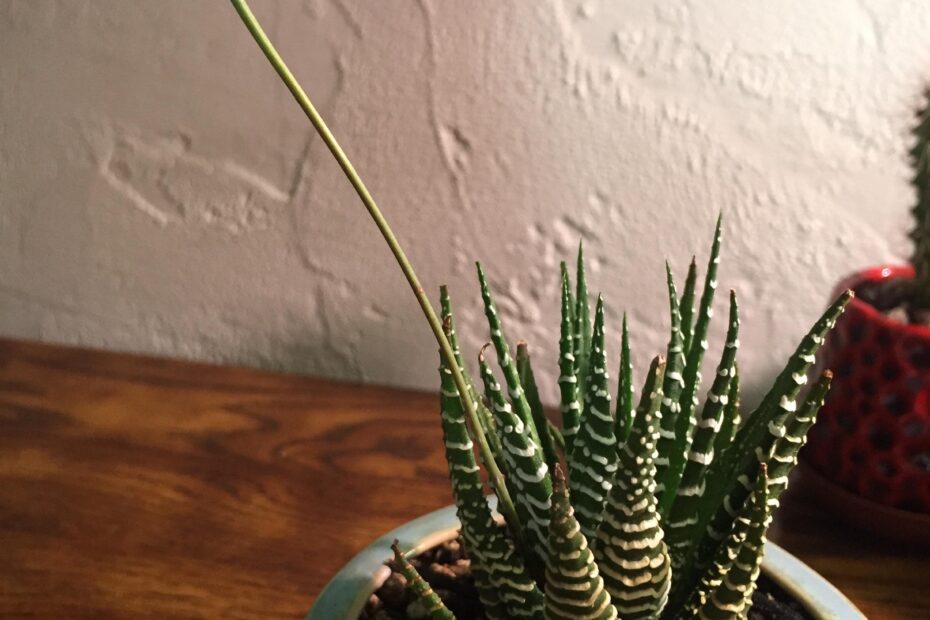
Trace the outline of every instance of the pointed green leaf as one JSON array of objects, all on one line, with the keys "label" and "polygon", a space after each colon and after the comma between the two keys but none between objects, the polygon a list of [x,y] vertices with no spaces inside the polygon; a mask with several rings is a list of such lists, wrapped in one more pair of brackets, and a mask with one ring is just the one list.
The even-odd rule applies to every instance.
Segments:
[{"label": "pointed green leaf", "polygon": [[570,284],[564,262],[562,265],[561,302],[561,322],[559,368],[560,409],[562,417],[563,434],[565,439],[565,451],[566,457],[570,457],[574,444],[574,440],[580,424],[581,402],[575,363],[574,312]]},{"label": "pointed green leaf", "polygon": [[465,379],[472,401],[475,405],[478,418],[495,459],[497,463],[502,462],[502,457],[500,440],[496,431],[492,414],[480,397],[473,381],[464,363],[456,333],[451,300],[446,285],[441,285],[440,292],[441,316],[445,332],[452,348],[457,363]]},{"label": "pointed green leaf", "polygon": [[655,469],[654,459],[658,436],[664,362],[660,356],[653,361],[646,380],[629,439],[618,451],[619,465],[599,529],[594,553],[606,587],[621,618],[628,620],[656,618],[665,606],[671,582],[671,568],[658,513],[655,493]]},{"label": "pointed green leaf", "polygon": [[618,442],[625,442],[632,427],[634,403],[634,390],[632,374],[633,371],[626,312],[623,315],[621,345],[620,366],[618,374],[618,389],[617,404],[615,416],[616,426],[615,434]]},{"label": "pointed green leaf", "polygon": [[702,564],[712,558],[719,542],[729,529],[737,507],[743,505],[749,489],[735,481],[753,474],[759,465],[768,461],[778,440],[783,436],[786,421],[796,408],[795,400],[825,336],[852,297],[852,291],[847,291],[828,308],[803,339],[761,403],[737,432],[732,442],[712,464],[705,476],[704,491],[695,523],[670,534],[669,543],[684,560],[684,564],[677,573],[675,592],[671,595],[673,601],[694,585]]},{"label": "pointed green leaf", "polygon": [[540,443],[539,435],[534,423],[532,413],[519,377],[518,371],[509,351],[509,347],[484,273],[480,263],[476,263],[478,275],[485,312],[488,321],[492,342],[496,352],[498,364],[504,376],[514,411],[528,431],[536,445]]},{"label": "pointed green leaf", "polygon": [[551,490],[551,481],[542,451],[525,427],[520,417],[516,415],[510,403],[505,400],[500,386],[486,362],[482,351],[479,357],[479,371],[490,397],[490,403],[496,419],[496,424],[501,434],[502,451],[507,473],[507,485],[517,509],[528,548],[536,555],[530,560],[539,562],[540,567],[546,550]]},{"label": "pointed green leaf", "polygon": [[713,310],[713,299],[717,284],[717,271],[721,240],[722,216],[718,216],[717,222],[698,312],[696,318],[693,337],[683,375],[683,386],[679,400],[680,409],[675,420],[675,440],[674,447],[668,451],[669,464],[665,477],[659,479],[659,484],[664,490],[660,503],[660,512],[666,515],[675,496],[690,448],[691,438],[691,431],[694,425],[694,413],[697,403],[697,395],[701,382],[700,370],[704,354],[708,346],[707,333]]},{"label": "pointed green leaf", "polygon": [[399,547],[399,543],[396,539],[392,545],[395,565],[407,581],[407,586],[415,595],[415,599],[432,620],[455,620],[454,616],[438,596],[407,559]]},{"label": "pointed green leaf", "polygon": [[599,296],[596,307],[594,329],[589,365],[591,377],[587,387],[580,428],[575,438],[575,444],[571,453],[569,475],[572,501],[583,533],[591,541],[595,536],[610,483],[616,469],[616,440],[614,434],[615,422],[611,414],[611,400],[609,392],[604,327],[605,318],[603,300]]},{"label": "pointed green leaf", "polygon": [[817,415],[823,404],[833,378],[832,371],[826,370],[812,387],[803,405],[794,415],[790,416],[785,427],[785,434],[777,441],[773,452],[767,463],[769,475],[769,498],[770,512],[778,507],[780,494],[787,488],[789,475],[798,461],[798,453],[806,442],[807,433],[815,422]]},{"label": "pointed green leaf", "polygon": [[517,347],[516,362],[520,381],[524,389],[538,435],[546,464],[551,469],[558,460],[550,430],[550,425],[546,417],[544,408],[539,395],[538,389],[532,367],[527,342],[518,340]]},{"label": "pointed green leaf", "polygon": [[730,445],[737,430],[740,426],[741,421],[739,409],[740,403],[740,382],[738,368],[738,364],[734,364],[733,373],[728,390],[727,403],[725,407],[720,429],[715,439],[714,448],[715,454],[722,454],[726,448]]},{"label": "pointed green leaf", "polygon": [[764,553],[765,535],[772,517],[767,509],[768,481],[764,464],[758,473],[749,498],[734,524],[728,541],[724,543],[726,558],[733,556],[731,562],[721,565],[717,572],[719,577],[708,576],[703,580],[704,592],[697,615],[708,620],[729,620],[746,617],[750,608]]},{"label": "pointed green leaf", "polygon": [[[687,543],[674,535],[673,530],[692,527],[697,522],[703,489],[706,470],[714,459],[714,444],[717,432],[721,425],[724,409],[728,402],[728,395],[738,347],[739,315],[735,293],[731,291],[728,329],[725,343],[715,377],[695,429],[693,442],[677,493],[665,525],[666,533],[669,537],[673,567],[677,569],[685,560],[678,553],[679,548],[689,549]],[[677,540],[677,545],[670,542]]]},{"label": "pointed green leaf", "polygon": [[690,348],[692,342],[694,330],[693,319],[694,321],[694,307],[695,289],[697,273],[696,268],[696,258],[692,256],[680,301],[681,329],[683,337],[684,351],[686,355]]},{"label": "pointed green leaf", "polygon": [[657,472],[656,476],[657,484],[656,492],[659,500],[660,512],[665,489],[665,481],[669,478],[670,456],[676,445],[676,424],[681,408],[679,401],[684,385],[682,373],[685,367],[685,360],[678,302],[678,297],[671,268],[666,261],[667,284],[669,300],[671,333],[667,348],[667,363],[662,390],[664,395],[661,410],[661,420],[656,461]]},{"label": "pointed green leaf", "polygon": [[[543,597],[537,588],[535,580],[528,574],[522,559],[518,557],[511,542],[494,520],[485,496],[479,468],[475,459],[472,442],[467,430],[462,403],[445,360],[441,358],[440,370],[441,382],[440,405],[445,450],[458,517],[462,525],[462,536],[474,567],[479,566],[479,572],[473,571],[482,600],[487,605],[485,610],[492,619],[495,597],[508,611],[530,609],[537,617],[542,618]],[[487,576],[488,584],[480,581],[481,575]],[[501,614],[499,618],[507,618],[509,614]]]},{"label": "pointed green leaf", "polygon": [[708,474],[707,499],[720,501],[730,483],[739,473],[751,470],[758,461],[757,454],[769,455],[774,444],[783,434],[785,421],[796,409],[795,401],[802,385],[806,384],[806,373],[815,360],[815,355],[822,344],[826,335],[853,296],[852,290],[843,294],[828,308],[801,342],[783,370],[777,377],[773,386],[756,409],[737,432],[732,445],[725,451],[722,458],[715,462]]},{"label": "pointed green leaf", "polygon": [[589,299],[586,281],[583,252],[583,243],[579,242],[577,261],[575,308],[575,323],[574,327],[576,371],[581,392],[584,393],[585,388],[588,377],[588,364],[592,339]]},{"label": "pointed green leaf", "polygon": [[547,620],[576,620],[580,618],[592,620],[617,620],[617,613],[606,590],[587,540],[581,532],[569,499],[568,491],[560,466],[556,465],[553,475],[554,482],[549,535],[549,543],[546,572],[545,607]]}]

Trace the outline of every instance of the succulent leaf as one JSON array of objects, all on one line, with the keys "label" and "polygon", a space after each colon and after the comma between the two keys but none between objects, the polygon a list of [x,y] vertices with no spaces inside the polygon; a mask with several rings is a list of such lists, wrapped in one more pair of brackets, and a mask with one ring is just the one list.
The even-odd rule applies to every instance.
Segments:
[{"label": "succulent leaf", "polygon": [[485,312],[488,322],[492,341],[497,356],[498,364],[504,376],[514,411],[524,425],[536,444],[540,443],[538,432],[535,426],[531,410],[514,361],[510,354],[509,347],[484,273],[480,263],[476,263],[478,275]]},{"label": "succulent leaf", "polygon": [[540,564],[545,557],[552,486],[548,469],[541,449],[528,432],[520,417],[516,415],[510,403],[505,400],[500,386],[481,352],[479,359],[480,373],[490,397],[490,403],[496,419],[496,425],[501,435],[502,451],[507,473],[507,485],[516,506],[528,548],[536,556],[528,559]]},{"label": "succulent leaf", "polygon": [[722,216],[718,216],[717,222],[698,312],[695,321],[694,331],[683,374],[684,384],[679,400],[680,408],[675,421],[675,443],[668,453],[669,464],[664,477],[658,480],[664,490],[660,503],[660,511],[666,515],[674,498],[684,468],[692,437],[691,432],[694,425],[694,413],[697,403],[697,395],[701,382],[700,368],[708,345],[706,338],[710,321],[713,311],[713,299],[717,284],[717,269],[719,262],[722,226]]},{"label": "succulent leaf", "polygon": [[710,513],[712,503],[719,505],[735,477],[741,473],[752,470],[759,459],[757,455],[768,455],[776,441],[783,435],[785,421],[796,409],[795,400],[801,388],[807,381],[807,373],[826,335],[853,295],[852,291],[847,291],[837,298],[818,320],[801,342],[758,407],[749,416],[746,422],[737,432],[732,443],[712,466],[708,474],[707,490],[702,508]]},{"label": "succulent leaf", "polygon": [[704,579],[709,586],[698,610],[698,617],[702,620],[729,620],[746,617],[751,606],[753,593],[764,553],[765,534],[771,521],[771,514],[768,508],[768,480],[764,464],[758,473],[749,498],[733,526],[730,537],[724,546],[728,558],[736,547],[732,560],[726,566],[713,566],[712,571],[718,573],[720,577]]},{"label": "succulent leaf", "polygon": [[679,305],[681,317],[681,328],[684,346],[684,351],[686,355],[690,348],[692,342],[694,330],[694,304],[696,280],[697,276],[696,261],[696,257],[692,256],[687,273],[684,286]]},{"label": "succulent leaf", "polygon": [[555,451],[553,438],[550,429],[550,425],[546,417],[544,407],[541,401],[531,363],[528,345],[525,341],[519,341],[517,345],[516,362],[520,381],[525,391],[526,397],[539,438],[540,446],[543,452],[545,462],[550,470],[558,461],[558,457]]},{"label": "succulent leaf", "polygon": [[562,423],[566,458],[570,457],[574,446],[574,440],[580,424],[581,402],[575,363],[574,312],[572,295],[567,270],[563,261],[562,266],[561,291],[561,320],[559,366],[560,411],[562,416]]},{"label": "succulent leaf", "polygon": [[826,370],[812,387],[802,406],[794,415],[790,416],[785,427],[785,434],[776,442],[774,450],[767,463],[769,475],[768,488],[770,511],[774,511],[778,507],[780,494],[787,488],[789,474],[798,461],[798,453],[806,442],[807,432],[816,421],[816,417],[823,404],[830,387],[833,376],[831,371]]},{"label": "succulent leaf", "polygon": [[605,585],[621,617],[625,620],[656,618],[665,606],[671,582],[670,560],[663,537],[655,492],[655,459],[662,394],[661,388],[665,362],[660,356],[652,362],[644,387],[628,441],[618,448],[619,465],[598,532],[598,539],[594,551]]},{"label": "succulent leaf", "polygon": [[685,386],[683,375],[686,363],[681,326],[679,301],[671,268],[666,261],[666,268],[670,315],[671,332],[667,347],[667,362],[662,389],[664,395],[661,410],[661,426],[659,432],[656,481],[661,510],[661,499],[664,495],[666,481],[669,477],[670,455],[676,444],[676,421],[681,411],[680,396]]},{"label": "succulent leaf", "polygon": [[[479,468],[475,459],[472,442],[466,426],[462,404],[449,370],[442,359],[440,369],[441,382],[440,405],[446,458],[463,539],[473,565],[478,567],[478,571],[473,571],[479,592],[489,618],[493,618],[492,613],[501,608],[509,612],[530,610],[535,617],[542,617],[543,597],[536,584],[501,527],[495,522],[485,496]],[[506,618],[509,614],[502,611],[498,618]],[[487,582],[481,582],[486,575]]]},{"label": "succulent leaf", "polygon": [[444,330],[452,348],[455,359],[464,377],[472,401],[475,405],[479,421],[490,446],[496,462],[502,462],[502,457],[500,440],[497,434],[492,414],[480,397],[470,374],[467,370],[461,352],[456,332],[451,300],[446,285],[441,285],[440,293],[441,314]]},{"label": "succulent leaf", "polygon": [[545,609],[547,620],[576,620],[580,618],[595,620],[615,620],[618,614],[605,587],[587,540],[581,531],[570,502],[565,480],[560,466],[556,464],[553,474],[553,497],[550,523],[545,595],[546,603]]},{"label": "succulent leaf", "polygon": [[634,391],[632,362],[626,313],[624,313],[622,323],[620,366],[618,374],[618,391],[615,418],[616,424],[615,435],[618,442],[625,442],[632,428],[634,405]]},{"label": "succulent leaf", "polygon": [[852,291],[847,291],[828,308],[803,339],[772,387],[760,404],[734,436],[733,442],[714,461],[705,476],[705,488],[695,521],[687,527],[670,532],[669,543],[683,563],[677,575],[672,601],[677,602],[695,583],[703,564],[711,558],[749,492],[749,488],[738,481],[754,474],[760,463],[768,462],[779,439],[784,435],[786,422],[796,409],[795,400],[825,336],[852,296]]},{"label": "succulent leaf", "polygon": [[604,328],[605,317],[603,299],[598,297],[589,365],[591,377],[587,387],[580,427],[571,453],[569,476],[572,500],[581,529],[587,539],[593,542],[616,467],[616,439],[614,433],[615,422],[611,413]]},{"label": "succulent leaf", "polygon": [[416,600],[432,620],[454,620],[454,615],[444,604],[440,598],[407,559],[399,547],[399,543],[396,539],[392,545],[394,556],[394,562],[407,581],[407,586],[416,596]]},{"label": "succulent leaf", "polygon": [[588,368],[592,339],[592,330],[590,314],[590,308],[585,273],[583,250],[583,242],[579,242],[577,260],[575,310],[574,314],[575,320],[574,330],[576,374],[580,391],[584,393],[588,375]]},{"label": "succulent leaf", "polygon": [[727,402],[725,407],[720,429],[717,434],[715,439],[714,450],[716,455],[720,454],[730,445],[737,430],[740,426],[740,415],[739,411],[740,399],[740,384],[738,364],[734,364],[733,371],[728,391]]},{"label": "succulent leaf", "polygon": [[575,321],[575,316],[576,304],[574,295],[572,292],[571,278],[566,261],[560,261],[560,272],[561,280],[564,286],[567,286],[568,290],[567,301],[568,299],[568,311],[567,315],[570,319],[573,326]]},{"label": "succulent leaf", "polygon": [[[670,536],[670,541],[675,539],[671,534],[672,530],[691,527],[696,521],[704,484],[704,476],[715,455],[714,449],[717,432],[721,425],[725,407],[728,403],[729,389],[735,370],[735,361],[738,347],[739,315],[735,293],[731,291],[728,329],[725,343],[715,377],[696,425],[694,437],[680,484],[666,524],[666,531]],[[673,567],[677,569],[682,563],[683,558],[678,554],[676,545],[670,542]],[[686,541],[678,540],[678,546],[687,547]]]}]

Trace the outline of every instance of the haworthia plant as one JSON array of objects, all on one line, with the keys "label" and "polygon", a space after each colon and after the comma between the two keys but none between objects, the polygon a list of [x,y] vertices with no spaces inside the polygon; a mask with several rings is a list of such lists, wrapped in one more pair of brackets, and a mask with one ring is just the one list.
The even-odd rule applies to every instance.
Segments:
[{"label": "haworthia plant", "polygon": [[[572,517],[578,525],[576,543],[592,551],[599,576],[619,618],[679,618],[694,613],[716,618],[729,609],[743,610],[732,618],[743,617],[759,570],[730,569],[719,583],[706,578],[718,558],[733,555],[731,565],[754,566],[739,558],[762,551],[756,535],[764,532],[801,445],[829,386],[829,375],[817,382],[800,408],[793,406],[825,334],[850,298],[848,292],[831,305],[805,337],[768,394],[740,430],[738,351],[739,317],[735,294],[731,293],[726,338],[703,407],[692,407],[693,419],[687,428],[686,455],[664,515],[656,491],[662,416],[668,401],[663,386],[679,385],[683,394],[697,394],[700,370],[685,371],[680,381],[669,382],[664,362],[654,364],[648,373],[638,409],[632,413],[632,373],[627,322],[622,325],[616,408],[612,413],[609,386],[605,302],[598,296],[591,333],[585,390],[578,421],[572,421],[579,399],[574,331],[579,324],[577,298],[572,299],[570,281],[563,269],[561,284],[562,322],[558,368],[564,430],[574,440],[560,457],[567,460]],[[527,429],[519,436],[512,431],[521,424],[540,424],[538,416],[524,423],[507,401],[486,360],[478,360],[501,440],[504,469],[509,475],[527,545],[513,544],[514,553],[522,553],[527,575],[536,574],[539,561],[551,568],[552,521],[543,524],[539,510],[544,494],[539,489],[527,496],[524,474],[545,465],[541,449],[533,440],[539,429]],[[673,320],[680,301],[670,271],[667,275],[673,330],[669,348],[688,361],[703,357],[710,320],[720,236],[718,225],[702,297],[694,318],[694,338],[689,355],[685,357],[680,325]],[[765,514],[752,510],[753,486],[760,463],[768,467]],[[493,340],[503,329],[496,310],[490,313]],[[483,272],[479,279],[487,307],[493,307]],[[559,586],[544,580],[541,585],[544,596]],[[547,531],[549,544],[540,552],[542,532]],[[547,507],[557,512],[550,487]],[[734,601],[735,591],[746,599]],[[590,613],[611,612],[599,607]]]},{"label": "haworthia plant", "polygon": [[[539,379],[532,374],[528,354],[522,365],[514,360],[485,276],[479,265],[479,282],[497,361],[507,389],[505,396],[487,360],[479,358],[480,375],[494,415],[482,407],[478,391],[465,370],[452,325],[451,306],[445,293],[441,321],[393,232],[355,168],[243,0],[231,0],[237,12],[346,175],[394,255],[417,300],[440,349],[440,405],[446,457],[462,535],[485,616],[491,620],[562,618],[745,618],[759,571],[766,529],[800,447],[829,386],[830,374],[821,376],[799,408],[795,406],[823,339],[853,294],[848,291],[834,302],[806,335],[758,407],[739,426],[739,378],[736,370],[735,301],[732,305],[727,343],[703,409],[697,411],[701,364],[706,350],[720,245],[721,219],[717,226],[700,302],[695,310],[696,268],[691,264],[680,299],[668,274],[671,321],[668,370],[657,360],[650,369],[636,413],[632,416],[632,374],[625,323],[622,336],[617,409],[611,413],[608,374],[606,311],[599,297],[592,329],[583,254],[579,245],[575,295],[563,266],[559,382],[565,443],[564,454],[549,454],[548,461],[568,460],[571,499],[558,476],[555,492],[543,452],[541,404],[527,391]],[[414,573],[396,548],[398,567],[408,575],[422,611],[437,619],[450,617],[436,594]],[[478,451],[505,522],[493,518],[474,448]],[[677,408],[662,400],[678,388]],[[923,165],[927,160],[925,148],[914,156]],[[703,490],[699,497],[687,491],[695,487]]]}]

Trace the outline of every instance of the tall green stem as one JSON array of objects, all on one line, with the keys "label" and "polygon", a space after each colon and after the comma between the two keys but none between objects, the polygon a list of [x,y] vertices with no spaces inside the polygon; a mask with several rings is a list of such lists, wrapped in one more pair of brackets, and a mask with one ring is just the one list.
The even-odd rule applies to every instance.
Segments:
[{"label": "tall green stem", "polygon": [[499,498],[499,508],[509,524],[519,524],[518,518],[505,484],[503,475],[497,465],[479,420],[475,405],[469,395],[468,385],[456,360],[453,349],[445,335],[441,322],[434,310],[412,266],[387,221],[349,159],[304,91],[262,28],[245,0],[231,0],[234,7],[264,54],[295,99],[340,166],[384,238],[414,293],[446,360],[463,403],[493,486]]}]

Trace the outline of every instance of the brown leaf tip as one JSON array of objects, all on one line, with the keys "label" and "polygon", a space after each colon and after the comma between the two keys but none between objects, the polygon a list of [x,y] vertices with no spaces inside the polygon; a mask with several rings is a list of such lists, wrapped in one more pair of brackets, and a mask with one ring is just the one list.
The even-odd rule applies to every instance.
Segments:
[{"label": "brown leaf tip", "polygon": [[554,487],[564,487],[566,481],[564,473],[560,463],[555,463],[552,473]]}]

